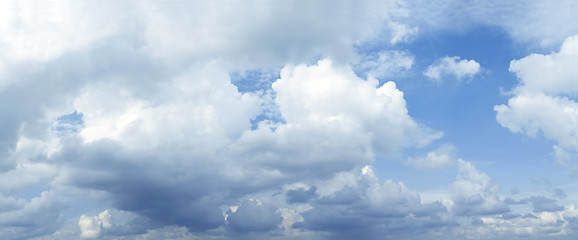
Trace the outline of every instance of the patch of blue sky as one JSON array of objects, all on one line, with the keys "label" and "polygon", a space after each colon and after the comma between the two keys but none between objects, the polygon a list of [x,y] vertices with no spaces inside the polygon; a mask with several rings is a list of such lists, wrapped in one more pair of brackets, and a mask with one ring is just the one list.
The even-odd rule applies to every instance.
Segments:
[{"label": "patch of blue sky", "polygon": [[[534,138],[512,133],[498,124],[493,106],[506,103],[510,96],[503,94],[517,85],[516,75],[508,71],[510,61],[521,58],[531,53],[525,45],[517,46],[504,31],[499,28],[490,26],[480,26],[467,31],[455,32],[444,31],[428,33],[412,42],[396,45],[395,49],[405,49],[416,58],[410,71],[399,74],[393,77],[399,89],[403,91],[410,115],[420,123],[437,130],[444,131],[444,137],[437,142],[441,144],[448,143],[456,146],[457,156],[474,163],[480,171],[486,172],[506,189],[527,184],[530,178],[541,177],[548,178],[556,175],[560,169],[552,160],[552,143],[540,137]],[[391,161],[376,159],[376,172],[380,177],[405,179],[411,187],[418,189],[429,189],[438,184],[447,183],[450,178],[455,178],[455,174],[449,174],[445,171],[416,169],[401,163],[402,159]],[[474,60],[481,65],[482,71],[470,78],[465,78],[459,81],[452,75],[442,75],[441,81],[435,82],[422,74],[435,60],[445,57],[458,56],[462,59]],[[436,148],[437,143],[423,149],[408,149],[402,156],[423,156]],[[360,54],[374,54],[392,46],[385,46],[381,50],[374,46],[359,48]],[[415,176],[409,180],[401,175]]]},{"label": "patch of blue sky", "polygon": [[73,111],[75,112],[69,114],[63,115],[57,118],[56,121],[55,125],[53,128],[60,136],[78,132],[84,126],[83,115],[83,114],[76,111]]},{"label": "patch of blue sky", "polygon": [[264,91],[270,90],[273,82],[280,78],[280,69],[250,69],[252,70],[237,71],[229,73],[230,78],[232,83],[237,87],[238,91],[242,93]]},{"label": "patch of blue sky", "polygon": [[280,74],[281,69],[255,69],[233,72],[229,73],[231,83],[235,85],[240,93],[251,93],[256,94],[262,97],[263,101],[262,106],[264,112],[251,120],[251,129],[254,130],[257,128],[259,123],[267,120],[276,123],[284,123],[284,120],[280,114],[278,108],[274,102],[276,94],[272,87],[273,83],[280,78]]}]

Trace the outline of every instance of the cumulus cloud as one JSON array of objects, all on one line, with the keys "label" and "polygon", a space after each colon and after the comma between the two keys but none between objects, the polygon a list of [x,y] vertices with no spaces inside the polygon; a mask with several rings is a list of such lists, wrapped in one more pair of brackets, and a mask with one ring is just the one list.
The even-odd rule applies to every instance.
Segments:
[{"label": "cumulus cloud", "polygon": [[[393,81],[383,81],[411,69],[415,58],[408,52],[384,50],[370,56],[357,56],[353,46],[378,39],[394,44],[411,41],[422,27],[401,21],[409,16],[399,1],[328,2],[274,2],[252,1],[242,3],[165,1],[161,2],[122,1],[112,2],[85,2],[58,0],[45,3],[26,1],[1,1],[0,9],[0,160],[0,239],[74,239],[78,238],[141,239],[267,237],[269,233],[288,238],[308,237],[315,239],[347,233],[346,237],[379,235],[394,238],[418,228],[422,235],[455,227],[458,219],[503,212],[495,185],[485,175],[466,163],[460,163],[461,174],[457,181],[455,198],[424,202],[419,193],[399,180],[379,181],[368,165],[378,157],[391,157],[405,150],[424,146],[441,137],[441,133],[422,125],[410,115],[403,93]],[[474,61],[449,58],[437,66],[438,75],[452,74],[461,79],[476,74]],[[260,82],[257,91],[235,85],[230,76],[253,69],[267,69],[275,79]],[[441,148],[424,157],[411,160],[412,164],[428,167],[450,166],[451,150]],[[86,199],[87,205],[96,202],[106,210],[95,216],[82,215],[75,204]],[[130,212],[131,217],[126,224],[115,225],[112,221],[114,211]],[[537,209],[559,210],[545,201],[537,204]],[[76,232],[69,234],[62,224],[72,224]],[[361,59],[356,67],[348,65],[357,57]],[[296,183],[309,187],[285,189]],[[70,212],[61,211],[67,204],[72,206]]]},{"label": "cumulus cloud", "polygon": [[512,61],[510,65],[510,71],[514,72],[519,80],[519,85],[512,91],[514,96],[510,98],[507,105],[498,105],[493,107],[497,113],[496,118],[499,123],[513,132],[522,133],[533,137],[540,133],[545,137],[558,143],[554,146],[556,158],[564,164],[573,165],[568,161],[578,149],[578,139],[576,135],[578,125],[577,120],[578,104],[572,97],[578,93],[578,89],[575,81],[577,73],[574,65],[578,58],[578,36],[566,38],[559,51],[547,55],[533,54],[521,59]]},{"label": "cumulus cloud", "polygon": [[245,201],[231,210],[227,211],[227,218],[228,226],[238,231],[271,231],[279,228],[283,218],[277,208],[269,204],[261,202],[257,200],[250,199],[250,200]]},{"label": "cumulus cloud", "polygon": [[83,238],[95,238],[100,237],[103,230],[112,226],[111,219],[111,215],[107,209],[98,215],[91,217],[84,215],[81,216],[78,222],[79,227],[81,232],[80,237]]},{"label": "cumulus cloud", "polygon": [[457,56],[452,57],[444,57],[437,60],[422,73],[429,78],[436,81],[441,81],[442,75],[453,75],[456,79],[460,80],[464,78],[470,78],[479,72],[481,68],[479,63],[473,60],[468,60],[466,59],[462,60]]},{"label": "cumulus cloud", "polygon": [[[228,225],[221,210],[228,202],[246,194],[260,192],[299,180],[326,178],[361,164],[371,163],[374,155],[388,155],[406,147],[425,145],[441,135],[416,123],[408,114],[402,94],[391,81],[380,86],[375,78],[366,81],[357,77],[349,67],[333,65],[327,58],[312,66],[301,65],[285,67],[272,88],[276,94],[275,100],[282,122],[263,121],[252,131],[250,121],[261,112],[260,97],[249,93],[239,93],[221,69],[210,64],[187,70],[162,84],[155,95],[145,98],[134,89],[118,83],[105,81],[82,88],[72,100],[72,105],[82,120],[77,129],[59,136],[61,149],[49,157],[62,168],[52,184],[102,192],[116,209],[133,212],[144,218],[142,226],[153,228],[170,225],[184,226],[191,232],[201,232],[226,226],[238,233],[272,230],[272,225],[254,229],[244,223],[248,221],[271,223],[273,218],[280,219],[276,208],[266,205],[262,208],[247,203],[228,215]],[[103,228],[95,217],[83,217],[79,223],[86,236],[98,236]],[[255,216],[246,214],[244,208],[266,209],[272,218],[262,222]],[[294,203],[306,202],[317,195],[300,198],[296,192],[288,193]],[[431,207],[416,210],[416,214],[429,211]],[[129,230],[124,233],[133,233],[139,230]],[[431,206],[432,211],[442,205]],[[402,192],[406,186],[400,186]]]},{"label": "cumulus cloud", "polygon": [[507,218],[485,217],[480,218],[481,224],[478,228],[477,233],[485,233],[489,236],[509,236],[528,237],[532,236],[545,238],[549,238],[557,236],[563,236],[569,234],[569,229],[576,228],[576,217],[578,213],[573,205],[565,208],[561,208],[556,211],[546,211],[532,214],[528,214],[520,217]]},{"label": "cumulus cloud", "polygon": [[62,222],[58,219],[60,212],[64,206],[64,201],[57,193],[45,191],[38,196],[33,198],[28,201],[11,197],[7,197],[0,195],[0,236],[3,239],[26,239],[41,236],[52,233],[62,226]]},{"label": "cumulus cloud", "polygon": [[[454,225],[452,221],[439,216],[448,210],[438,201],[423,204],[417,191],[411,190],[402,182],[396,182],[388,180],[380,184],[371,167],[366,166],[356,171],[344,172],[327,183],[320,186],[321,193],[319,197],[310,201],[311,209],[302,213],[303,220],[294,224],[297,228],[326,231],[339,234],[340,237],[357,235],[369,237],[378,235],[382,236],[386,233],[410,227],[431,228]],[[325,191],[322,187],[329,188]],[[338,187],[331,191],[332,187]]]},{"label": "cumulus cloud", "polygon": [[458,166],[459,173],[456,180],[453,184],[453,203],[452,212],[457,215],[463,215],[467,216],[478,215],[485,215],[506,213],[511,210],[499,196],[499,185],[492,182],[490,177],[487,174],[479,172],[471,163],[459,159]]},{"label": "cumulus cloud", "polygon": [[574,66],[575,61],[578,57],[578,36],[573,36],[566,39],[563,43],[558,52],[554,52],[548,55],[538,54],[532,54],[521,59],[511,61],[509,70],[517,75],[520,82],[517,91],[529,93],[544,93],[550,95],[558,95],[575,94],[578,90],[578,84],[575,80],[578,72]]},{"label": "cumulus cloud", "polygon": [[370,163],[375,155],[390,155],[404,147],[424,145],[440,137],[441,133],[433,131],[417,123],[409,116],[403,94],[392,81],[379,86],[378,80],[372,79],[365,81],[357,77],[349,67],[336,66],[326,58],[311,66],[302,65],[285,67],[281,72],[281,78],[272,84],[276,95],[276,103],[285,122],[281,123],[264,122],[254,131],[246,131],[231,147],[235,154],[263,167],[279,170],[274,174],[287,174],[304,177],[311,175],[327,177],[336,172],[348,170],[357,165]]},{"label": "cumulus cloud", "polygon": [[443,168],[455,165],[457,162],[455,155],[455,147],[452,145],[444,145],[433,151],[428,152],[426,156],[422,157],[411,157],[407,159],[406,163],[413,166],[417,168],[430,169],[436,169]]}]

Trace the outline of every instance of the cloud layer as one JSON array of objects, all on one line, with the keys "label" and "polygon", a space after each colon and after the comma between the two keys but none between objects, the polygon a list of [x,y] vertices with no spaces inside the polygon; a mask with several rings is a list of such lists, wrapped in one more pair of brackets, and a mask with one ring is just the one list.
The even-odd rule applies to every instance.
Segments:
[{"label": "cloud layer", "polygon": [[[495,180],[469,162],[458,158],[454,145],[448,144],[418,156],[444,135],[442,131],[429,127],[423,119],[416,119],[396,78],[404,72],[439,81],[449,75],[459,80],[472,77],[481,71],[480,63],[455,56],[438,59],[426,69],[411,70],[421,60],[404,48],[423,33],[444,27],[427,25],[421,18],[447,12],[447,4],[427,10],[404,1],[290,1],[281,3],[270,1],[218,2],[186,1],[141,2],[132,0],[112,2],[58,0],[49,2],[7,1],[0,2],[0,216],[0,239],[350,239],[438,239],[444,237],[458,239],[478,233],[480,237],[573,235],[578,214],[573,206],[560,202],[566,192],[506,198]],[[540,133],[556,142],[555,151],[561,162],[571,163],[578,151],[575,116],[576,72],[578,37],[567,38],[559,51],[546,55],[535,54],[512,62],[510,68],[520,81],[507,105],[496,106],[498,123],[511,130],[533,136]],[[399,179],[374,173],[381,160],[414,166],[416,171],[446,171],[456,178],[441,186],[439,198],[425,198],[421,186],[413,186]],[[549,32],[541,28],[535,35],[517,28],[527,15],[503,26],[513,37],[536,38]],[[471,21],[492,23],[485,11]],[[444,24],[445,18],[430,24]],[[558,35],[546,40],[556,42]]]}]

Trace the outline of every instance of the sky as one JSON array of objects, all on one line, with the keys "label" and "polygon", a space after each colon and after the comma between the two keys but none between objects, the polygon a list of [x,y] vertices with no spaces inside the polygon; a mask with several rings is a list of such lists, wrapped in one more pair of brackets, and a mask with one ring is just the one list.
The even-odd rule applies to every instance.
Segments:
[{"label": "sky", "polygon": [[90,239],[534,239],[577,239],[578,235],[578,41],[578,2],[571,0],[550,1],[366,0],[357,1],[251,0],[186,1],[178,0],[146,1],[0,0],[0,238],[45,240]]}]

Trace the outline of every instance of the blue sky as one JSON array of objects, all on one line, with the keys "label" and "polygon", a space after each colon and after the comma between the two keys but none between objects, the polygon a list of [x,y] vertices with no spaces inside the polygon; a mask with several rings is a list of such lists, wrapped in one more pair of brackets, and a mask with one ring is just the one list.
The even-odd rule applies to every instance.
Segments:
[{"label": "blue sky", "polygon": [[573,1],[421,1],[216,1],[10,1],[0,1],[0,239],[478,239],[576,239],[578,232],[577,190],[578,156],[578,25],[574,19],[578,4]]}]

